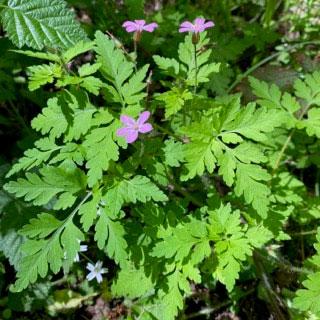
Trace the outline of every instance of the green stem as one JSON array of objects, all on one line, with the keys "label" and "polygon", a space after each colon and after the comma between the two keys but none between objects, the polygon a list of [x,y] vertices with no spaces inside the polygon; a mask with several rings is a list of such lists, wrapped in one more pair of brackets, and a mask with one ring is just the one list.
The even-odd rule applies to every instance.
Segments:
[{"label": "green stem", "polygon": [[174,187],[176,191],[177,191],[187,199],[195,205],[199,207],[203,207],[203,203],[202,203],[188,192],[181,187],[177,184],[169,177],[168,178],[170,182]]},{"label": "green stem", "polygon": [[266,291],[267,296],[271,311],[276,319],[281,320],[285,320],[287,319],[282,310],[279,304],[280,300],[279,296],[277,294],[273,289],[272,285],[267,273],[266,272],[263,264],[261,260],[261,256],[256,249],[253,254],[253,258],[256,268],[257,275],[261,280]]},{"label": "green stem", "polygon": [[310,235],[314,235],[318,233],[318,232],[317,228],[316,230],[304,231],[294,233],[290,233],[288,234],[292,237],[305,236]]},{"label": "green stem", "polygon": [[134,38],[133,44],[134,42],[134,46],[135,62],[135,70],[137,73],[137,65],[138,55],[137,57],[138,51],[138,44],[136,40]]},{"label": "green stem", "polygon": [[152,125],[160,131],[168,135],[169,136],[171,136],[178,140],[183,142],[183,139],[174,133],[154,123]]},{"label": "green stem", "polygon": [[271,254],[265,255],[263,254],[258,251],[256,251],[255,254],[260,256],[262,259],[267,260],[267,261],[272,260],[280,266],[278,267],[282,267],[282,268],[291,272],[299,273],[304,274],[312,274],[314,271],[310,269],[293,266],[290,262],[285,259],[279,257],[273,256],[269,255]]},{"label": "green stem", "polygon": [[79,254],[83,257],[89,262],[92,264],[95,264],[89,257],[82,252],[79,252]]},{"label": "green stem", "polygon": [[198,72],[197,55],[197,46],[198,45],[194,44],[194,53],[195,69],[195,83],[194,90],[194,94],[195,96],[197,92],[198,80]]},{"label": "green stem", "polygon": [[[296,130],[296,128],[293,128],[286,140],[280,151],[280,152],[273,167],[273,170],[271,175],[274,176],[275,173],[280,165],[281,160],[286,150],[287,149]],[[311,105],[311,103],[308,103],[301,112],[297,120],[300,121],[304,116],[308,110]]]},{"label": "green stem", "polygon": [[318,197],[319,197],[320,193],[319,183],[320,181],[320,172],[317,166],[316,178],[315,187],[315,196]]},{"label": "green stem", "polygon": [[268,62],[272,60],[281,54],[281,52],[277,52],[266,58],[260,61],[256,64],[254,65],[250,68],[233,82],[229,88],[227,92],[229,93],[245,78],[253,72],[258,68]]},{"label": "green stem", "polygon": [[[197,312],[186,315],[186,319],[190,319],[197,318],[201,316],[207,316],[214,312],[215,312],[222,308],[226,307],[231,304],[233,303],[231,302],[233,301],[230,300],[220,303],[213,307],[209,308],[204,308]],[[247,296],[252,294],[257,289],[253,288],[246,292],[242,294],[241,293],[241,298],[243,298]]]},{"label": "green stem", "polygon": [[10,100],[9,99],[9,104],[17,118],[17,119],[29,135],[32,135],[33,133],[31,129],[26,123],[24,119],[20,114],[14,103]]},{"label": "green stem", "polygon": [[227,92],[229,93],[245,78],[261,66],[272,60],[283,53],[284,52],[288,52],[297,48],[312,44],[320,44],[320,41],[316,40],[317,41],[308,41],[300,43],[297,43],[287,47],[284,51],[277,52],[265,58],[254,65],[250,68],[244,73],[240,76],[232,83]]}]

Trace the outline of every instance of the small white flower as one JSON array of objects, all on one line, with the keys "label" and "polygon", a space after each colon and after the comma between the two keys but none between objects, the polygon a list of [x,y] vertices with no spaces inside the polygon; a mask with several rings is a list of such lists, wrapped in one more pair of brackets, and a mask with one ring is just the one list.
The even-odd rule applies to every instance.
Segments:
[{"label": "small white flower", "polygon": [[96,278],[98,283],[102,282],[102,274],[106,273],[108,270],[107,268],[103,268],[102,266],[102,262],[100,261],[98,261],[95,265],[88,263],[86,268],[90,271],[86,278],[89,281],[94,280],[92,279]]},{"label": "small white flower", "polygon": [[[86,252],[88,250],[88,246],[86,245],[80,245],[80,249],[79,252]],[[75,262],[79,262],[80,258],[78,253],[77,253],[74,260]]]}]

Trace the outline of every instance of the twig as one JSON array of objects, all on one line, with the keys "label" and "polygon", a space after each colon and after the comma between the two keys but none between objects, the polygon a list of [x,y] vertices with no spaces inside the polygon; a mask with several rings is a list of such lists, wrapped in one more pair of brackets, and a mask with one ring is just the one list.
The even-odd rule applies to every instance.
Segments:
[{"label": "twig", "polygon": [[[265,58],[254,65],[250,68],[244,73],[240,76],[232,83],[227,92],[229,93],[245,78],[261,66],[272,60],[284,52],[282,51],[273,54],[268,57]],[[296,48],[305,46],[311,44],[320,44],[320,41],[305,41],[307,42],[298,43],[287,47],[284,51],[287,52],[296,49]]]},{"label": "twig", "polygon": [[263,283],[267,293],[269,300],[271,311],[274,315],[277,320],[286,320],[287,318],[283,313],[279,305],[279,301],[281,301],[277,294],[276,293],[273,289],[267,274],[264,269],[263,263],[261,262],[260,257],[256,250],[253,254],[253,258],[255,263],[256,268],[258,277],[260,278]]}]

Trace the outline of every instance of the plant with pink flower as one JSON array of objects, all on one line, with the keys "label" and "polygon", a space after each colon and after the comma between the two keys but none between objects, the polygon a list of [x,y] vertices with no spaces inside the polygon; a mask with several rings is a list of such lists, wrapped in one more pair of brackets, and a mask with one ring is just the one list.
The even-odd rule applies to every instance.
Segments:
[{"label": "plant with pink flower", "polygon": [[150,117],[150,113],[149,111],[145,111],[140,114],[138,119],[136,120],[126,115],[121,115],[120,120],[124,125],[125,126],[121,128],[116,131],[117,136],[123,136],[126,140],[127,143],[132,143],[137,140],[139,133],[147,133],[153,130],[153,128],[151,124],[146,122],[149,118]]},{"label": "plant with pink flower", "polygon": [[152,32],[158,27],[158,24],[154,22],[147,25],[145,20],[135,20],[133,21],[125,21],[122,26],[125,28],[128,33],[130,33],[134,32],[134,40],[135,42],[139,42],[143,31]]},{"label": "plant with pink flower", "polygon": [[186,21],[181,24],[179,30],[180,33],[189,32],[193,33],[193,35],[192,39],[194,44],[198,43],[199,41],[199,34],[207,29],[212,27],[214,26],[214,22],[209,20],[209,21],[205,22],[207,21],[203,18],[196,18],[194,21],[194,23],[189,22],[191,21]]}]

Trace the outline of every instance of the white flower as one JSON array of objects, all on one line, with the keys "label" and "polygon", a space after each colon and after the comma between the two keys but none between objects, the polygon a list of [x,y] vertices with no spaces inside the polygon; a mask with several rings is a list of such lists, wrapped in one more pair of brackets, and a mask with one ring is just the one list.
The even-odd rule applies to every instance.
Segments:
[{"label": "white flower", "polygon": [[[86,252],[88,250],[88,246],[86,245],[80,245],[80,249],[79,252]],[[77,253],[74,260],[75,262],[79,262],[80,258],[78,253]]]},{"label": "white flower", "polygon": [[95,265],[88,263],[86,268],[90,271],[86,278],[89,281],[94,280],[92,279],[96,278],[98,283],[102,282],[102,274],[107,272],[108,271],[107,268],[103,268],[102,266],[102,262],[100,261],[98,261]]}]

